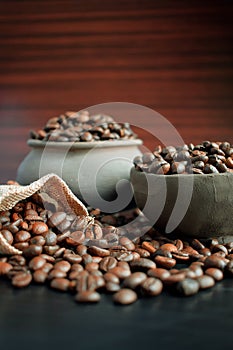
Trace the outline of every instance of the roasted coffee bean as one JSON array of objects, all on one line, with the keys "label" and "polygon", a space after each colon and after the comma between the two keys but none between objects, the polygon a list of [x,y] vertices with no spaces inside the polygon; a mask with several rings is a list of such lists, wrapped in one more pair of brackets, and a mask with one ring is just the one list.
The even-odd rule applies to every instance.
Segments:
[{"label": "roasted coffee bean", "polygon": [[4,262],[0,261],[0,276],[2,275],[6,275],[13,267],[12,265],[6,262]]},{"label": "roasted coffee bean", "polygon": [[23,251],[27,248],[29,247],[29,243],[27,242],[21,242],[19,243],[15,243],[14,246],[16,249]]},{"label": "roasted coffee bean", "polygon": [[198,293],[199,289],[199,285],[198,281],[193,279],[187,278],[184,279],[184,280],[177,283],[176,288],[177,292],[181,295],[186,296],[191,296],[197,293]]},{"label": "roasted coffee bean", "polygon": [[191,264],[189,268],[190,270],[194,272],[196,277],[199,277],[203,275],[203,271],[201,267],[199,265]]},{"label": "roasted coffee bean", "polygon": [[118,266],[115,267],[111,269],[109,269],[109,272],[116,275],[118,278],[123,279],[128,278],[126,277],[130,276],[131,272],[129,269],[126,269],[122,267]]},{"label": "roasted coffee bean", "polygon": [[114,273],[106,272],[108,273],[105,273],[103,277],[104,277],[105,281],[111,283],[115,284],[119,284],[120,282],[119,276],[118,278]]},{"label": "roasted coffee bean", "polygon": [[146,241],[142,243],[142,248],[145,249],[150,253],[154,253],[156,250],[156,249],[150,242],[146,242]]},{"label": "roasted coffee bean", "polygon": [[205,275],[212,276],[210,277],[214,278],[215,281],[219,281],[223,279],[223,273],[220,269],[214,268],[209,268],[205,271]]},{"label": "roasted coffee bean", "polygon": [[59,226],[66,218],[66,213],[64,212],[57,212],[53,214],[49,219],[48,223],[51,228]]},{"label": "roasted coffee bean", "polygon": [[123,261],[128,262],[133,261],[133,256],[131,252],[132,251],[126,251],[124,252],[118,252],[115,256],[115,258],[119,261]]},{"label": "roasted coffee bean", "polygon": [[175,259],[162,256],[158,256],[160,255],[156,256],[154,260],[155,260],[156,264],[159,264],[157,265],[163,268],[168,269],[169,269],[175,266],[176,265],[176,261]]},{"label": "roasted coffee bean", "polygon": [[37,269],[39,270],[34,271],[33,276],[33,281],[35,281],[37,283],[41,283],[41,284],[45,283],[46,280],[48,275],[46,272],[41,269]]},{"label": "roasted coffee bean", "polygon": [[111,269],[115,267],[116,267],[117,264],[117,260],[115,258],[108,256],[110,257],[105,257],[101,260],[100,264],[100,268],[101,270],[106,272]]},{"label": "roasted coffee bean", "polygon": [[177,251],[177,247],[173,244],[169,243],[165,243],[167,244],[162,244],[164,245],[160,246],[160,250],[164,251],[168,251],[172,253],[176,253]]},{"label": "roasted coffee bean", "polygon": [[43,222],[35,222],[32,226],[32,233],[35,235],[42,235],[46,233],[47,231],[48,233],[48,228],[47,224],[46,224]]},{"label": "roasted coffee bean", "polygon": [[84,265],[88,265],[87,264],[92,262],[92,255],[88,254],[84,254],[82,257],[82,261]]},{"label": "roasted coffee bean", "polygon": [[32,279],[32,275],[30,273],[26,272],[19,272],[12,278],[11,282],[14,287],[21,288],[26,287],[31,283]]},{"label": "roasted coffee bean", "polygon": [[25,257],[30,258],[34,258],[32,257],[37,256],[41,254],[42,252],[42,246],[37,245],[33,244],[31,244],[28,248],[24,249],[24,251],[23,252]]},{"label": "roasted coffee bean", "polygon": [[56,278],[65,278],[67,274],[66,272],[59,269],[54,269],[54,268],[49,272],[48,277],[49,280]]},{"label": "roasted coffee bean", "polygon": [[98,270],[99,266],[99,264],[92,262],[88,263],[85,265],[85,267],[86,271],[90,272],[96,270]]},{"label": "roasted coffee bean", "polygon": [[82,259],[82,257],[81,256],[77,254],[67,253],[68,254],[64,254],[63,257],[66,260],[70,263],[72,264],[76,264],[81,263]]},{"label": "roasted coffee bean", "polygon": [[43,250],[46,254],[51,255],[53,255],[59,250],[60,246],[58,245],[52,245],[54,246],[50,245],[45,245],[44,247],[43,245]]},{"label": "roasted coffee bean", "polygon": [[13,244],[14,238],[12,234],[9,230],[4,229],[0,231],[0,232],[2,235],[11,246],[12,242]]},{"label": "roasted coffee bean", "polygon": [[134,289],[140,285],[147,279],[147,275],[145,273],[141,272],[137,272],[133,273],[128,277],[124,280],[124,286],[131,289]]},{"label": "roasted coffee bean", "polygon": [[148,250],[141,248],[137,248],[136,247],[135,252],[139,254],[141,258],[146,258],[150,257],[150,252]]},{"label": "roasted coffee bean", "polygon": [[66,273],[70,270],[71,266],[71,265],[68,261],[62,260],[58,262],[54,265],[54,269],[58,269]]},{"label": "roasted coffee bean", "polygon": [[163,283],[167,286],[169,286],[177,283],[184,280],[187,277],[185,272],[179,272],[175,274],[172,274],[168,277],[163,280]]},{"label": "roasted coffee bean", "polygon": [[119,244],[120,244],[126,248],[128,249],[126,250],[133,251],[135,249],[135,245],[134,244],[131,240],[126,237],[121,237],[119,240]]},{"label": "roasted coffee bean", "polygon": [[152,268],[154,269],[150,269],[147,271],[147,275],[150,277],[152,277],[159,278],[161,280],[163,280],[169,277],[170,276],[170,272],[168,270],[161,268]]},{"label": "roasted coffee bean", "polygon": [[163,284],[162,283],[159,279],[152,277],[148,277],[141,285],[141,290],[142,294],[144,294],[148,296],[156,296],[160,294],[161,294],[163,288]]},{"label": "roasted coffee bean", "polygon": [[80,303],[94,303],[99,302],[101,298],[99,293],[98,293],[95,291],[83,291],[81,292],[80,292],[76,295],[75,300]]},{"label": "roasted coffee bean", "polygon": [[18,231],[15,235],[14,238],[16,243],[17,242],[23,242],[28,241],[31,237],[30,233],[26,231],[20,230],[22,231]]},{"label": "roasted coffee bean", "polygon": [[201,289],[205,289],[213,287],[215,285],[215,281],[214,278],[208,275],[205,275],[198,277],[197,280],[199,283],[200,290]]},{"label": "roasted coffee bean", "polygon": [[130,265],[133,270],[137,269],[137,271],[146,271],[150,269],[156,268],[156,264],[151,260],[145,258],[141,258],[137,260],[131,262]]},{"label": "roasted coffee bean", "polygon": [[212,256],[214,255],[207,257],[205,261],[204,265],[206,269],[212,267],[217,268],[221,270],[223,270],[227,264],[225,260],[223,260],[225,259],[217,256]]},{"label": "roasted coffee bean", "polygon": [[30,261],[28,265],[30,269],[35,270],[41,269],[46,263],[46,260],[40,256],[37,256],[30,260]]},{"label": "roasted coffee bean", "polygon": [[37,236],[35,236],[30,239],[30,244],[43,246],[43,244],[44,246],[46,241],[45,238],[43,236],[39,235]]},{"label": "roasted coffee bean", "polygon": [[51,281],[50,285],[51,287],[60,291],[64,291],[64,292],[68,290],[69,289],[70,281],[68,279],[62,278],[55,278]]},{"label": "roasted coffee bean", "polygon": [[114,294],[113,299],[115,303],[125,305],[131,304],[137,301],[137,295],[133,290],[125,288],[123,289]]},{"label": "roasted coffee bean", "polygon": [[44,237],[45,239],[45,245],[48,246],[55,246],[57,243],[57,236],[56,234],[52,232],[47,232],[49,233],[46,233]]},{"label": "roasted coffee bean", "polygon": [[166,257],[168,258],[172,258],[172,254],[169,250],[163,249],[158,249],[153,255],[153,257],[160,256]]},{"label": "roasted coffee bean", "polygon": [[102,238],[103,234],[102,229],[99,225],[95,224],[94,224],[90,226],[85,230],[85,235],[86,239],[92,239],[90,240],[96,239],[98,240]]},{"label": "roasted coffee bean", "polygon": [[13,266],[17,265],[22,266],[26,265],[26,259],[21,255],[14,255],[10,257],[8,261],[12,266]]},{"label": "roasted coffee bean", "polygon": [[75,246],[84,242],[85,240],[85,235],[83,231],[75,231],[71,233],[67,239],[66,237],[66,242],[70,245]]},{"label": "roasted coffee bean", "polygon": [[81,256],[87,253],[87,246],[85,246],[81,244],[82,245],[78,245],[76,248],[76,250],[77,254]]},{"label": "roasted coffee bean", "polygon": [[107,282],[105,286],[106,291],[112,293],[114,293],[120,290],[121,286],[120,288],[120,285],[112,282]]},{"label": "roasted coffee bean", "polygon": [[110,255],[110,251],[106,249],[95,246],[92,246],[88,248],[88,252],[92,255],[100,256],[101,257],[105,257]]}]

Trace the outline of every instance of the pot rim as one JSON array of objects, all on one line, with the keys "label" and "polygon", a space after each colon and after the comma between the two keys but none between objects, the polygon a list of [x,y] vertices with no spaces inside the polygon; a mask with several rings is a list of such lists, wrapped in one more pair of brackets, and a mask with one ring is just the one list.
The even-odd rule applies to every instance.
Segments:
[{"label": "pot rim", "polygon": [[158,177],[173,178],[187,178],[187,176],[195,176],[195,177],[203,179],[204,178],[212,178],[220,175],[221,176],[226,176],[224,177],[233,176],[233,173],[229,172],[221,173],[200,174],[174,174],[170,175],[156,174],[151,173],[141,172],[135,169],[134,165],[131,169],[131,176],[143,176]]},{"label": "pot rim", "polygon": [[84,149],[99,148],[123,147],[135,146],[144,144],[142,143],[144,142],[140,139],[124,140],[116,140],[110,141],[108,140],[104,141],[82,142],[64,142],[44,141],[29,139],[27,142],[28,145],[33,148],[43,148],[47,147],[60,148]]}]

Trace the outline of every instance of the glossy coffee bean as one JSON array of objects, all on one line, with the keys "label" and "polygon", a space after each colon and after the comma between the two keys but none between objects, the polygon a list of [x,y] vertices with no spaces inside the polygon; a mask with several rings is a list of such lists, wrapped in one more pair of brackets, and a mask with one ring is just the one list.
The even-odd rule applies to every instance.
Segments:
[{"label": "glossy coffee bean", "polygon": [[46,260],[43,258],[39,256],[37,256],[30,260],[30,261],[28,265],[30,269],[35,270],[41,269],[46,263]]},{"label": "glossy coffee bean", "polygon": [[13,267],[12,265],[6,262],[4,262],[0,261],[0,276],[2,275],[6,275]]},{"label": "glossy coffee bean", "polygon": [[223,277],[223,273],[220,269],[214,268],[209,268],[205,270],[205,274],[209,276],[210,276],[216,280],[214,281],[219,281],[223,279],[224,275]]},{"label": "glossy coffee bean", "polygon": [[41,254],[42,252],[42,246],[31,244],[28,248],[24,249],[24,251],[23,252],[25,257],[30,258],[34,258],[32,257],[37,256]]},{"label": "glossy coffee bean", "polygon": [[62,260],[54,264],[54,269],[57,269],[66,273],[71,269],[71,265],[68,261]]},{"label": "glossy coffee bean", "polygon": [[140,285],[147,279],[147,275],[145,273],[141,272],[137,272],[133,273],[128,277],[124,280],[124,286],[131,289],[134,289]]},{"label": "glossy coffee bean", "polygon": [[161,294],[163,288],[163,284],[162,283],[159,279],[152,277],[148,277],[141,285],[141,290],[142,294],[144,294],[148,296],[156,296],[160,294]]},{"label": "glossy coffee bean", "polygon": [[75,300],[80,303],[94,303],[99,302],[101,298],[100,294],[95,291],[84,291],[80,292],[76,295]]},{"label": "glossy coffee bean", "polygon": [[197,280],[199,283],[200,290],[201,289],[205,289],[213,287],[215,285],[215,281],[214,278],[208,275],[205,275],[198,277]]},{"label": "glossy coffee bean", "polygon": [[133,270],[142,271],[146,271],[150,269],[156,268],[156,265],[152,260],[144,258],[141,258],[137,260],[131,262],[130,265]]},{"label": "glossy coffee bean", "polygon": [[191,296],[198,293],[199,289],[199,285],[198,281],[189,278],[186,278],[182,281],[177,283],[176,288],[177,292],[181,295],[186,296]]},{"label": "glossy coffee bean", "polygon": [[161,268],[156,268],[152,269],[149,269],[147,273],[147,274],[149,277],[153,277],[157,278],[161,280],[163,280],[169,277],[170,276],[170,272],[168,270]]},{"label": "glossy coffee bean", "polygon": [[34,282],[42,284],[45,283],[46,280],[48,275],[46,272],[41,269],[37,269],[39,270],[34,271],[33,276],[33,280]]},{"label": "glossy coffee bean", "polygon": [[35,222],[32,226],[32,233],[35,235],[42,235],[46,233],[47,231],[48,233],[48,227],[46,223],[42,222]]},{"label": "glossy coffee bean", "polygon": [[137,294],[132,290],[130,289],[124,288],[114,294],[113,299],[115,303],[124,305],[128,305],[133,303],[136,302],[137,298]]},{"label": "glossy coffee bean", "polygon": [[21,288],[27,287],[31,282],[32,280],[32,275],[30,273],[26,272],[19,272],[12,278],[11,282],[14,287]]},{"label": "glossy coffee bean", "polygon": [[100,268],[101,270],[106,272],[111,269],[115,267],[116,267],[117,264],[117,260],[115,258],[108,256],[110,257],[105,257],[101,260],[100,264]]},{"label": "glossy coffee bean", "polygon": [[60,291],[64,291],[64,292],[68,290],[69,289],[70,281],[68,279],[62,278],[56,278],[52,279],[52,280],[50,284],[51,288],[53,288]]},{"label": "glossy coffee bean", "polygon": [[160,255],[156,256],[154,260],[155,260],[156,264],[158,264],[158,266],[166,269],[169,269],[175,266],[176,265],[176,261],[175,259],[162,256],[158,256]]}]

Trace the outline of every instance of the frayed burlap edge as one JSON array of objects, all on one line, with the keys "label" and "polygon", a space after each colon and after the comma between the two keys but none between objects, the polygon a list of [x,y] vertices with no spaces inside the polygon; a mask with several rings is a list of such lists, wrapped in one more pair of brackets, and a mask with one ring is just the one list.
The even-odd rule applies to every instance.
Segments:
[{"label": "frayed burlap edge", "polygon": [[[89,223],[93,223],[93,218],[88,216],[88,212],[86,207],[84,205],[72,192],[66,184],[61,178],[54,174],[49,174],[45,176],[27,186],[13,185],[4,185],[0,186],[0,211],[4,211],[12,209],[17,203],[31,196],[37,192],[41,190],[46,193],[52,198],[56,200],[59,204],[59,209],[64,211],[67,213],[73,213],[77,215],[84,215],[88,217]],[[19,250],[10,245],[0,233],[0,254],[12,255],[13,254],[22,254],[22,251]]]}]

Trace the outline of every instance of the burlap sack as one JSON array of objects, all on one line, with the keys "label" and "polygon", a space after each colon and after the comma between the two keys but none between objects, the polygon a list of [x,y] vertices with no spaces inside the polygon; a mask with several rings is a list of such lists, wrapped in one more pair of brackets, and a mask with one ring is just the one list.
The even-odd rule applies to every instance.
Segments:
[{"label": "burlap sack", "polygon": [[[88,212],[86,208],[82,202],[74,195],[66,184],[61,178],[54,174],[49,174],[45,176],[27,186],[8,185],[4,185],[0,186],[0,211],[4,211],[13,208],[18,202],[27,198],[39,191],[42,191],[57,202],[58,206],[57,210],[65,211],[67,213],[74,213],[78,216],[83,214],[89,218],[90,224],[94,219],[88,216]],[[15,254],[22,254],[22,252],[12,246],[8,243],[0,232],[0,254],[6,254],[10,255]]]}]

